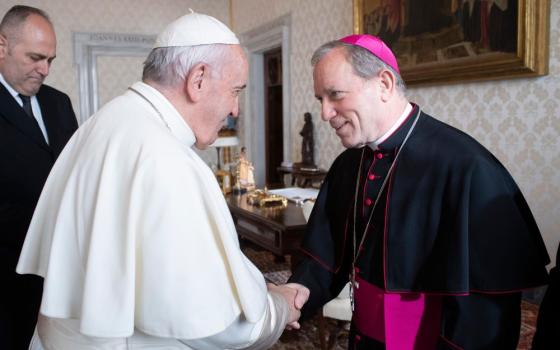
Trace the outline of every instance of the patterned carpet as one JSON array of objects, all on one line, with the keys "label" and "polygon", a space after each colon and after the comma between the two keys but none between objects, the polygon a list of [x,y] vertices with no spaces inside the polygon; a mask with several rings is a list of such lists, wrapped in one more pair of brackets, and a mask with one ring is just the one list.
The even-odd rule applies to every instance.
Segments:
[{"label": "patterned carpet", "polygon": [[[320,345],[318,327],[318,316],[306,322],[302,323],[302,329],[298,331],[285,331],[278,343],[271,348],[274,350],[305,350],[320,349]],[[273,255],[247,242],[243,242],[242,249],[249,258],[262,271],[267,279],[276,283],[283,283],[289,276],[289,256],[285,261],[277,262]],[[520,339],[517,350],[529,350],[533,335],[535,331],[535,327],[538,310],[538,305],[526,302],[522,302],[522,322]],[[334,330],[338,330],[334,349],[339,350],[347,349],[347,340],[348,332],[334,320],[330,319],[326,319],[326,330],[327,334]]]}]

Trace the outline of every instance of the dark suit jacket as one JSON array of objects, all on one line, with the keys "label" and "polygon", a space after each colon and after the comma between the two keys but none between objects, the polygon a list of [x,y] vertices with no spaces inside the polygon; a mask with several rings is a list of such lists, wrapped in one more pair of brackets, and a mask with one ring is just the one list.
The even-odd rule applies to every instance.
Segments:
[{"label": "dark suit jacket", "polygon": [[56,159],[69,139],[77,128],[77,121],[68,96],[60,91],[43,84],[36,96],[38,100],[49,139],[49,145],[44,139],[40,130],[28,116],[4,86],[0,82],[0,279],[14,271],[28,227],[43,186]]}]

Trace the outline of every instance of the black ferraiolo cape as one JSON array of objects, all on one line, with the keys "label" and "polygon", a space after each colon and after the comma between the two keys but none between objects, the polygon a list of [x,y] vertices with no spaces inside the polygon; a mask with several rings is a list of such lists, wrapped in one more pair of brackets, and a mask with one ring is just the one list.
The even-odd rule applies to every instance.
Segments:
[{"label": "black ferraiolo cape", "polygon": [[[367,235],[362,256],[357,263],[362,278],[390,292],[417,292],[447,295],[443,301],[442,324],[438,349],[457,348],[458,344],[466,349],[489,348],[514,349],[519,335],[520,315],[520,290],[546,284],[548,256],[537,225],[521,192],[507,171],[493,155],[470,136],[421,112],[417,123],[397,160],[376,208]],[[357,202],[359,214],[354,222],[355,189],[358,176],[365,181],[367,164],[360,170],[361,149],[348,149],[335,160],[326,177],[310,217],[302,249],[307,256],[296,268],[290,280],[307,286],[312,292],[302,311],[303,317],[308,317],[319,307],[337,295],[348,281],[352,258],[352,232],[355,224],[359,243],[367,218],[367,205],[363,206],[365,192],[361,186]],[[393,158],[419,110],[417,106],[399,129],[379,146],[382,158]],[[351,328],[350,349],[383,349],[382,344],[359,335],[357,329]],[[387,177],[388,164],[376,166],[374,176]],[[367,193],[369,199],[375,198],[375,193]]]},{"label": "black ferraiolo cape", "polygon": [[[383,247],[370,248],[380,252],[370,275],[366,279],[390,292],[416,292],[461,295],[472,293],[509,293],[546,284],[548,256],[537,225],[521,192],[508,172],[492,154],[470,136],[421,112],[417,123],[395,164],[395,168],[381,197],[382,201],[375,210],[374,224],[379,232],[375,241]],[[311,298],[304,308],[304,316],[338,294],[348,279],[352,257],[352,238],[354,197],[362,149],[347,149],[335,160],[325,179],[311,215],[301,250],[308,256],[296,269],[290,281],[302,283],[311,289]],[[412,114],[398,133],[402,141],[418,110],[416,105]],[[384,221],[383,228],[379,229],[379,221]]]}]

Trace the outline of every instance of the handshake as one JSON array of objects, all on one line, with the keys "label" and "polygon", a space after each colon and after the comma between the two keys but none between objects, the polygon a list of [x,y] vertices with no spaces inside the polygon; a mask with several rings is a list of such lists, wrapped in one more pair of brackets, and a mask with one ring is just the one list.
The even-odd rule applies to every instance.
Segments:
[{"label": "handshake", "polygon": [[302,285],[297,283],[289,283],[282,285],[276,285],[268,282],[267,286],[269,291],[282,296],[287,303],[289,308],[289,314],[286,329],[300,329],[300,325],[298,321],[301,315],[301,309],[308,299],[310,294],[309,289]]}]

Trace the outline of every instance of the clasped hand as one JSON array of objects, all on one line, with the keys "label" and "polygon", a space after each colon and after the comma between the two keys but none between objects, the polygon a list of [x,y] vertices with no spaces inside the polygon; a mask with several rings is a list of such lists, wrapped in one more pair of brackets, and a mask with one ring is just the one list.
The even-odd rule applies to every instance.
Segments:
[{"label": "clasped hand", "polygon": [[309,297],[310,293],[309,289],[304,286],[300,284],[294,283],[289,283],[282,285],[276,285],[269,283],[268,285],[268,289],[276,292],[282,295],[287,302],[289,306],[290,312],[288,322],[286,329],[300,329],[300,325],[298,321],[301,315],[301,309],[307,301]]}]

